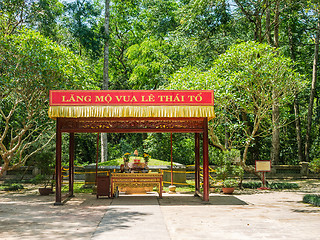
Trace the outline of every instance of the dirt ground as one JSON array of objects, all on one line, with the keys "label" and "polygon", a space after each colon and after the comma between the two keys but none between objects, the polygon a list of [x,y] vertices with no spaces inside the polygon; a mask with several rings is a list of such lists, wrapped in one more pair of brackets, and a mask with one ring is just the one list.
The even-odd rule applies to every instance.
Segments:
[{"label": "dirt ground", "polygon": [[[178,194],[174,196],[167,194],[161,199],[156,200],[151,205],[144,201],[146,197],[130,198],[120,196],[119,200],[106,198],[96,199],[96,195],[85,193],[78,194],[62,206],[54,206],[55,196],[39,196],[36,186],[31,185],[18,192],[0,192],[0,239],[10,240],[18,239],[106,239],[96,237],[98,232],[108,232],[116,239],[148,239],[144,238],[134,237],[136,226],[143,224],[144,217],[152,215],[152,209],[159,208],[159,221],[162,220],[169,239],[248,239],[319,239],[320,233],[318,225],[320,221],[320,208],[302,203],[303,195],[309,193],[320,194],[320,179],[313,180],[285,180],[298,183],[300,189],[278,190],[236,190],[233,196],[225,196],[218,193],[210,195],[210,202],[206,203],[190,194]],[[115,214],[117,220],[112,229],[102,224],[107,212]],[[230,233],[224,232],[232,225],[235,229]],[[121,214],[121,206],[126,208],[125,214]],[[150,212],[142,213],[146,207],[150,207]],[[134,225],[127,225],[128,220]],[[154,236],[152,240],[161,239]],[[198,237],[193,232],[199,233]],[[152,232],[152,226],[148,226]],[[127,214],[130,209],[130,216]]]}]

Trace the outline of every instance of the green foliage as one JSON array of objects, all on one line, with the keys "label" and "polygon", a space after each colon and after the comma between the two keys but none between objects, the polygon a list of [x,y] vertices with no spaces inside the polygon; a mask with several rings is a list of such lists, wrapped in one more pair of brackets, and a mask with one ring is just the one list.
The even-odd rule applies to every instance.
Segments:
[{"label": "green foliage", "polygon": [[83,54],[89,56],[94,59],[102,56],[103,51],[101,51],[103,44],[103,33],[100,29],[99,23],[99,19],[101,16],[103,6],[97,1],[86,0],[84,1],[68,1],[65,5],[64,11],[64,16],[62,19],[63,24],[68,30],[73,39],[71,41],[67,39],[69,47],[75,52],[81,55]]},{"label": "green foliage", "polygon": [[261,187],[261,182],[243,182],[242,185],[242,187],[252,189],[256,189]]},{"label": "green foliage", "polygon": [[234,178],[242,179],[244,172],[243,168],[239,165],[236,165],[236,162],[240,156],[240,154],[238,150],[233,149],[229,151],[224,151],[222,156],[221,157],[216,159],[216,163],[218,167],[216,169],[217,179],[223,180],[222,181],[222,183],[224,187],[234,187],[238,185],[239,181]]},{"label": "green foliage", "polygon": [[222,158],[216,160],[217,167],[218,166],[216,170],[217,178],[223,180],[223,181],[227,179],[232,177],[236,177],[240,178],[243,176],[244,172],[242,167],[238,165],[235,164],[235,162],[238,158],[240,154],[238,150],[233,149],[229,151],[224,151],[222,157]]},{"label": "green foliage", "polygon": [[[123,158],[116,158],[118,159],[113,159],[106,161],[108,162],[103,162],[99,163],[99,166],[120,166],[124,162]],[[151,166],[170,166],[171,164],[171,162],[169,161],[164,161],[156,159],[150,158],[149,157],[148,165]],[[129,160],[129,162],[133,162],[133,159],[137,158],[135,157],[130,157]],[[138,157],[139,160],[140,158],[142,163],[145,160],[142,157]],[[175,166],[175,163],[174,164]]]},{"label": "green foliage", "polygon": [[236,187],[240,184],[239,183],[236,179],[227,179],[223,181],[223,187],[227,188],[231,188]]},{"label": "green foliage", "polygon": [[14,184],[10,186],[4,188],[5,191],[17,191],[23,189],[24,189],[23,185],[19,184]]},{"label": "green foliage", "polygon": [[279,182],[272,182],[269,184],[267,184],[267,188],[268,187],[272,189],[295,189],[299,188],[299,185],[295,183]]},{"label": "green foliage", "polygon": [[[154,133],[150,133],[144,141],[145,152],[147,152],[154,158],[159,159],[170,162],[171,157],[171,153],[170,134]],[[187,165],[194,163],[194,141],[190,136],[190,134],[173,134],[173,161],[179,163]]]},{"label": "green foliage", "polygon": [[[281,182],[270,182],[272,183],[267,183],[267,187],[271,189],[295,189],[299,188],[299,185],[295,183]],[[246,182],[242,183],[243,188],[256,189],[261,187],[261,182]]]},{"label": "green foliage", "polygon": [[1,78],[3,87],[9,88],[18,87],[26,91],[31,89],[34,90],[46,89],[45,96],[47,96],[49,89],[74,88],[80,88],[84,89],[91,88],[90,77],[87,73],[86,64],[78,57],[73,54],[67,49],[60,46],[45,38],[38,33],[30,30],[24,30],[19,32],[17,35],[1,38],[1,47],[0,49],[2,54],[1,61]]},{"label": "green foliage", "polygon": [[42,184],[45,188],[51,184],[53,184],[53,175],[39,174],[37,175],[33,178],[31,182],[34,184]]},{"label": "green foliage", "polygon": [[[189,193],[194,194],[195,190],[195,184],[193,180],[188,180],[186,181],[188,185],[178,186],[176,188],[176,192],[181,193]],[[164,191],[169,192],[169,185],[168,187],[164,186],[163,189]]]},{"label": "green foliage", "polygon": [[80,134],[76,134],[76,138],[75,143],[76,143],[75,152],[75,162],[77,165],[81,165],[85,163],[92,163],[96,162],[96,156],[97,134],[89,133],[82,133]]},{"label": "green foliage", "polygon": [[20,184],[2,184],[4,185],[0,185],[0,190],[7,191],[18,191],[25,188],[24,187],[24,186]]},{"label": "green foliage", "polygon": [[[43,149],[54,135],[49,135],[51,128],[54,127],[53,121],[49,119],[47,111],[49,103],[48,95],[50,89],[83,89],[94,88],[92,84],[85,62],[76,56],[67,49],[60,46],[47,39],[35,31],[23,29],[14,35],[4,36],[0,36],[0,119],[1,123],[0,130],[1,135],[0,142],[0,154],[6,166],[14,165],[15,167],[24,165],[27,160],[34,154]],[[34,148],[39,141],[45,142],[38,148]]]},{"label": "green foliage", "polygon": [[178,24],[177,16],[176,12],[178,8],[178,3],[174,0],[145,0],[141,2],[141,12],[138,17],[139,21],[139,25],[144,28],[145,34],[149,37],[154,37],[158,39],[166,37],[169,33],[175,30]]},{"label": "green foliage", "polygon": [[45,149],[40,152],[39,152],[31,158],[30,159],[31,164],[36,167],[41,171],[41,175],[46,176],[52,177],[54,173],[55,161],[55,155],[54,148],[47,148],[49,149]]},{"label": "green foliage", "polygon": [[[86,189],[85,184],[79,183],[76,182],[73,187],[74,193],[92,193],[92,188],[87,188]],[[69,191],[69,186],[67,185],[63,185],[61,189],[62,192],[64,193],[68,193]]]},{"label": "green foliage", "polygon": [[165,55],[168,51],[169,45],[164,42],[164,41],[152,39],[147,39],[140,44],[136,44],[129,47],[126,54],[128,58],[129,62],[133,69],[132,73],[130,77],[129,81],[131,85],[135,89],[157,89],[159,86],[164,84],[165,78],[164,76],[169,75],[172,71],[171,67],[172,65],[169,57]]},{"label": "green foliage", "polygon": [[314,172],[319,173],[320,173],[320,158],[316,158],[312,160],[309,165],[309,169]]},{"label": "green foliage", "polygon": [[[228,142],[229,148],[235,147],[241,149],[252,147],[254,138],[258,136],[258,130],[266,135],[271,134],[270,115],[272,109],[272,105],[276,103],[282,106],[291,101],[294,93],[304,86],[298,74],[293,71],[291,59],[285,57],[266,44],[261,44],[253,42],[246,42],[233,45],[223,54],[222,54],[214,61],[213,66],[209,71],[203,72],[189,67],[181,70],[173,75],[170,80],[169,89],[215,89],[215,106],[216,118],[210,127],[209,136],[215,146],[219,146],[223,149],[220,143],[219,139],[225,139],[226,131],[230,135]],[[248,151],[243,151],[244,154],[241,160],[245,162],[247,158]]]},{"label": "green foliage", "polygon": [[303,197],[303,202],[306,203],[312,204],[312,205],[320,207],[320,195],[312,194],[308,194]]},{"label": "green foliage", "polygon": [[2,0],[0,3],[0,34],[9,35],[14,34],[22,28],[27,26],[29,28],[36,29],[40,32],[47,37],[55,38],[58,30],[57,21],[58,16],[62,13],[63,8],[63,4],[57,0],[41,0],[35,1],[13,0]]},{"label": "green foliage", "polygon": [[229,3],[226,1],[215,0],[211,1],[206,0],[202,1],[183,1],[178,11],[178,15],[180,23],[171,39],[172,44],[174,45],[175,49],[180,49],[182,59],[182,63],[184,67],[195,66],[200,69],[209,69],[212,65],[215,58],[226,50],[229,45],[235,43],[237,34],[242,34],[241,31],[236,31],[234,27],[238,27],[232,15]]},{"label": "green foliage", "polygon": [[[62,2],[58,0],[25,1],[19,0],[2,0],[0,4],[0,105],[6,116],[20,95],[26,95],[25,99],[33,99],[28,92],[30,88],[40,96],[32,104],[38,111],[33,121],[50,124],[41,128],[54,126],[46,116],[48,89],[98,89],[102,86],[103,52],[104,39],[109,39],[110,61],[109,60],[110,89],[159,89],[170,79],[172,89],[215,89],[215,109],[217,117],[210,125],[210,140],[216,148],[226,145],[217,143],[217,139],[223,142],[227,132],[230,136],[228,146],[240,149],[243,154],[246,143],[250,145],[248,156],[252,156],[253,148],[259,148],[261,158],[269,158],[271,143],[270,130],[272,126],[270,105],[272,105],[271,91],[277,89],[280,106],[281,135],[281,146],[280,159],[281,163],[298,163],[296,142],[295,119],[292,97],[292,90],[300,91],[297,100],[300,110],[302,142],[305,135],[305,115],[309,102],[309,90],[305,87],[303,78],[292,71],[292,67],[307,79],[311,79],[314,48],[314,38],[319,9],[315,1],[280,1],[279,48],[276,50],[265,44],[259,44],[247,41],[253,40],[256,30],[261,31],[261,42],[274,43],[266,38],[275,34],[273,23],[276,3],[272,1],[265,5],[258,1],[251,2],[244,0],[234,3],[229,1],[211,0],[192,1],[160,0],[114,0],[110,6],[110,36],[104,35],[103,3],[96,0],[72,1]],[[165,141],[156,142],[153,136],[149,139],[123,134],[112,134],[108,145],[109,159],[113,159],[132,149],[144,150],[143,141],[147,143],[146,148],[150,148],[154,154],[164,153],[163,158],[168,159],[169,153]],[[95,162],[95,138],[84,134],[77,144],[76,163]],[[193,163],[193,138],[187,135],[180,143],[174,143],[174,155],[186,163]],[[310,156],[316,159],[320,152],[319,141],[320,105],[316,99],[311,135],[313,141]],[[19,114],[14,114],[10,123],[12,130],[22,126],[29,105],[25,102],[16,107]],[[41,134],[37,127],[31,129],[36,129],[29,140],[31,142]],[[269,33],[267,27],[267,13],[271,13],[271,28]],[[5,120],[0,117],[0,133],[4,128]],[[50,135],[40,137],[39,141],[45,144]],[[252,134],[254,126],[258,126],[258,135]],[[32,31],[23,30],[23,27],[39,31],[41,35]],[[210,150],[210,161],[217,154]],[[294,67],[284,55],[294,60]],[[67,150],[62,158],[68,161]],[[47,40],[43,36],[50,38],[60,45]],[[4,142],[7,147],[10,141],[7,137]],[[19,91],[10,91],[20,85]],[[253,163],[253,157],[246,162]],[[255,19],[250,21],[247,14]],[[66,151],[69,146],[63,146]],[[239,6],[240,2],[243,10]]]}]

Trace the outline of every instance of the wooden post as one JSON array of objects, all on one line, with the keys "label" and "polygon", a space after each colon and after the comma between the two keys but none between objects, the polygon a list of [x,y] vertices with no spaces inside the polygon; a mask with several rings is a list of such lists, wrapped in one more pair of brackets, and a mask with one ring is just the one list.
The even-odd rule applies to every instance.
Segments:
[{"label": "wooden post", "polygon": [[195,133],[195,192],[200,191],[200,135],[199,133]]},{"label": "wooden post", "polygon": [[209,201],[209,163],[208,144],[208,119],[206,118],[204,118],[203,125],[204,123],[203,132],[203,200],[205,201]]},{"label": "wooden post", "polygon": [[171,134],[171,186],[173,186],[173,153],[172,138],[172,132]]},{"label": "wooden post", "polygon": [[56,201],[54,205],[62,205],[61,198],[62,198],[61,193],[61,187],[62,181],[61,176],[62,178],[61,159],[61,153],[62,137],[60,125],[60,121],[62,121],[58,118],[57,117],[56,126]]},{"label": "wooden post", "polygon": [[75,142],[75,138],[74,133],[70,133],[69,136],[70,136],[69,139],[69,196],[72,197],[74,196],[74,158]]},{"label": "wooden post", "polygon": [[98,170],[99,153],[99,132],[97,133],[97,137],[96,146],[97,144],[96,149],[96,167],[95,182],[95,186],[97,186]]}]

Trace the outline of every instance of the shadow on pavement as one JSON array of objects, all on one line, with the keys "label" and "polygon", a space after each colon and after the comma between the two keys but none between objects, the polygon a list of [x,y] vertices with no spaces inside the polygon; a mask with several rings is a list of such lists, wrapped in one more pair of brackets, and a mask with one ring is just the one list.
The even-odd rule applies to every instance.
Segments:
[{"label": "shadow on pavement", "polygon": [[116,229],[120,230],[121,229],[132,228],[132,223],[141,221],[145,216],[150,215],[150,214],[139,211],[133,211],[129,208],[123,208],[117,209],[113,208],[109,208],[106,213],[105,217],[101,220],[100,226],[103,226],[95,232],[95,235],[99,235],[100,233]]},{"label": "shadow on pavement", "polygon": [[201,198],[192,196],[182,195],[176,195],[172,196],[164,196],[163,199],[159,199],[159,205],[169,206],[172,205],[195,205],[199,206],[200,205],[248,205],[247,203],[241,200],[234,196],[219,196],[221,195],[214,196],[210,196],[209,201],[210,202],[203,202]]},{"label": "shadow on pavement", "polygon": [[145,194],[147,195],[138,195],[140,196],[134,195],[120,195],[120,197],[116,198],[113,199],[111,204],[112,206],[117,205],[144,205],[142,206],[149,205],[158,205],[157,196],[153,195],[155,194],[149,194],[151,195]]}]

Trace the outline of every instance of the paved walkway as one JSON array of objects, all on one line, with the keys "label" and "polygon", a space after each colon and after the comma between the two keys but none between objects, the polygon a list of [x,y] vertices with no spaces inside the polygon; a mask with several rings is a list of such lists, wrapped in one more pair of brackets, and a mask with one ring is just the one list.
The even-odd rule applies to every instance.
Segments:
[{"label": "paved walkway", "polygon": [[210,202],[206,203],[195,197],[181,194],[173,195],[164,194],[163,199],[158,199],[156,195],[122,196],[116,199],[96,199],[94,195],[88,194],[78,194],[63,206],[53,206],[54,196],[43,197],[38,195],[0,194],[0,239],[11,240],[24,239],[41,240],[46,239],[91,240],[108,239],[117,240],[128,239],[133,240],[137,239],[160,240],[201,240],[205,239],[234,240],[248,239],[257,240],[266,239],[315,240],[320,239],[320,208],[301,203],[304,192],[266,192],[249,195],[235,195],[229,196],[216,194],[210,195]]},{"label": "paved walkway", "polygon": [[132,196],[121,196],[113,200],[110,206],[101,221],[97,229],[94,233],[92,239],[95,240],[101,240],[112,239],[125,240],[129,239],[132,240],[136,239],[143,240],[149,240],[153,239],[164,240],[171,240],[156,196]]}]

